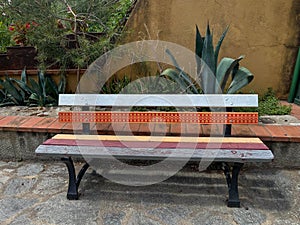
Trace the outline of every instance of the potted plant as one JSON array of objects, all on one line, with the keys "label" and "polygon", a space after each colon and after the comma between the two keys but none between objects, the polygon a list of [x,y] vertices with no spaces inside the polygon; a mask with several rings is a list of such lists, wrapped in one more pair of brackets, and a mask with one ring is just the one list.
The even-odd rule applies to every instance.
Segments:
[{"label": "potted plant", "polygon": [[29,45],[28,37],[28,33],[32,31],[37,24],[33,22],[29,22],[23,23],[21,21],[17,21],[17,22],[11,24],[8,28],[8,29],[11,33],[12,39],[16,44],[15,46],[11,46],[7,47],[7,53],[9,60],[9,65],[10,69],[22,69],[26,66],[29,70],[30,69],[36,68],[37,62],[35,58],[37,54],[36,49],[32,46]]},{"label": "potted plant", "polygon": [[[135,2],[131,0],[122,0],[114,1],[100,0],[96,1],[82,0],[57,0],[47,1],[37,0],[35,1],[27,0],[21,1],[6,1],[3,4],[3,11],[12,17],[13,21],[22,21],[23,25],[25,24],[26,37],[27,37],[25,46],[31,45],[37,48],[37,58],[40,68],[46,69],[55,65],[63,69],[72,67],[75,68],[85,68],[106,51],[113,47],[116,37],[120,37],[124,23],[128,15],[128,11]],[[30,28],[26,30],[26,25],[29,21],[34,21],[40,25],[35,27],[30,23]]]}]

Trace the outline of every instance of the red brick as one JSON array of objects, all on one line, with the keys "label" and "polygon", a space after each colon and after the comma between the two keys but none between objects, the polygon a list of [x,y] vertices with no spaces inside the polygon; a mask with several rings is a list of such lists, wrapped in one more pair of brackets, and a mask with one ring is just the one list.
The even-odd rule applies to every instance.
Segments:
[{"label": "red brick", "polygon": [[289,139],[289,141],[294,142],[300,142],[300,126],[281,126],[281,127],[286,134]]},{"label": "red brick", "polygon": [[151,131],[148,124],[142,123],[141,122],[139,129],[139,134],[142,135],[150,135],[151,133]]},{"label": "red brick", "polygon": [[48,132],[48,129],[47,128],[54,122],[58,120],[56,118],[52,118],[48,117],[50,118],[45,118],[39,122],[34,125],[32,129],[33,132]]},{"label": "red brick", "polygon": [[11,131],[17,131],[17,129],[20,125],[24,123],[28,120],[29,120],[29,117],[17,116],[7,116],[7,117],[0,120],[0,126],[2,130]]},{"label": "red brick", "polygon": [[203,135],[204,136],[223,136],[225,132],[224,127],[224,125],[220,124],[210,124],[208,125],[202,125]]},{"label": "red brick", "polygon": [[52,133],[60,133],[62,132],[62,128],[64,127],[66,123],[59,122],[57,118],[56,120],[51,123],[46,129],[47,129],[47,132]]},{"label": "red brick", "polygon": [[183,130],[184,132],[185,133],[181,135],[183,136],[202,136],[203,132],[202,127],[200,124],[184,124]]},{"label": "red brick", "polygon": [[110,126],[112,124],[110,123],[96,123],[92,129],[93,131],[94,129],[95,133],[100,135],[100,134],[104,135],[102,134],[107,134]]},{"label": "red brick", "polygon": [[66,124],[62,127],[61,132],[64,133],[82,133],[82,123],[72,122],[74,123],[64,123]]},{"label": "red brick", "polygon": [[251,137],[255,136],[255,133],[250,129],[249,125],[240,125],[234,124],[236,125],[232,125],[232,135],[235,136],[242,137],[251,136]]},{"label": "red brick", "polygon": [[288,139],[286,132],[285,133],[283,129],[282,129],[280,125],[266,125],[265,127],[271,135],[272,137],[272,141],[289,141],[289,137]]},{"label": "red brick", "polygon": [[160,135],[167,136],[165,135],[169,134],[170,130],[170,126],[169,124],[161,123],[154,123],[154,130],[153,134],[156,135],[162,136]]},{"label": "red brick", "polygon": [[24,132],[28,131],[26,132],[32,132],[36,124],[40,122],[46,118],[40,117],[29,117],[29,121],[28,119],[25,123],[21,124],[18,128],[18,131]]},{"label": "red brick", "polygon": [[253,132],[255,137],[259,137],[260,138],[264,141],[271,141],[272,139],[271,133],[266,129],[264,125],[249,125],[250,130]]},{"label": "red brick", "polygon": [[182,132],[182,125],[177,123],[173,123],[175,124],[171,124],[170,129],[170,135],[180,136]]}]

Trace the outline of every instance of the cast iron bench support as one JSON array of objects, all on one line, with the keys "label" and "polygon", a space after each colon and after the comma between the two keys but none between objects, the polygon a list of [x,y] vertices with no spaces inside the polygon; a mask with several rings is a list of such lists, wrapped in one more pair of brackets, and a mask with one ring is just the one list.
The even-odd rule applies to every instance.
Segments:
[{"label": "cast iron bench support", "polygon": [[[238,176],[240,171],[244,164],[242,163],[234,163],[233,167],[232,165],[232,170],[230,170],[230,166],[226,163],[222,163],[222,169],[224,172],[226,179],[228,187],[228,191],[229,195],[227,205],[229,207],[240,207],[239,193],[238,190]],[[232,171],[231,173],[230,175],[230,171]]]},{"label": "cast iron bench support", "polygon": [[66,164],[68,171],[69,177],[69,181],[67,195],[67,199],[72,200],[77,200],[79,199],[79,195],[78,190],[80,183],[86,171],[89,167],[89,163],[85,163],[81,169],[76,178],[76,173],[73,161],[71,157],[64,157],[60,159]]}]

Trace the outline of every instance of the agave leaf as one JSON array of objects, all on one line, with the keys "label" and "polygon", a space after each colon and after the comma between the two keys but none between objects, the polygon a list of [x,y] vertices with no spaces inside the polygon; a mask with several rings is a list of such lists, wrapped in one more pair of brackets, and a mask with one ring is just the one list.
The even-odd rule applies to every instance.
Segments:
[{"label": "agave leaf", "polygon": [[169,49],[166,49],[166,53],[168,54],[170,58],[173,63],[173,64],[177,69],[181,70],[181,69],[178,63],[173,55]]},{"label": "agave leaf", "polygon": [[239,61],[243,59],[245,57],[241,56],[240,57],[236,59],[228,58],[226,57],[221,60],[217,68],[216,76],[217,84],[219,84],[215,86],[220,86],[220,87],[223,93],[230,74],[236,66],[238,66]]},{"label": "agave leaf", "polygon": [[210,28],[208,23],[207,27],[206,36],[203,45],[202,55],[202,59],[210,69],[213,73],[214,75],[216,70],[216,65],[214,55],[213,39],[213,35],[211,33]]},{"label": "agave leaf", "polygon": [[18,86],[28,94],[32,94],[33,92],[33,91],[27,84],[20,80],[14,79],[12,77],[12,80],[18,84]]},{"label": "agave leaf", "polygon": [[214,54],[216,65],[218,62],[218,57],[221,46],[226,35],[229,29],[229,26],[227,26],[225,30],[222,34],[216,46]]},{"label": "agave leaf", "polygon": [[58,96],[59,92],[58,93],[58,88],[56,84],[52,78],[48,76],[47,76],[45,80],[45,87],[47,95],[51,95]]},{"label": "agave leaf", "polygon": [[44,73],[43,71],[39,71],[38,74],[38,79],[39,85],[42,91],[42,97],[45,98],[46,96],[46,87],[45,89],[46,85]]},{"label": "agave leaf", "polygon": [[196,45],[195,51],[196,55],[200,58],[202,57],[203,41],[203,39],[200,33],[198,26],[196,24],[196,40],[195,47]]},{"label": "agave leaf", "polygon": [[7,90],[8,94],[10,94],[9,98],[18,105],[22,105],[24,104],[23,97],[21,93],[14,85],[9,77],[6,77],[4,83],[3,81],[2,86]]},{"label": "agave leaf", "polygon": [[27,82],[27,76],[26,71],[26,67],[22,70],[21,77],[21,81],[26,84]]},{"label": "agave leaf", "polygon": [[29,78],[29,83],[31,87],[35,94],[39,95],[40,96],[42,95],[42,91],[40,87],[39,86],[39,85],[35,80],[30,77]]},{"label": "agave leaf", "polygon": [[195,84],[189,83],[187,84],[184,79],[180,79],[183,77],[180,77],[180,71],[173,69],[169,68],[165,70],[161,73],[161,76],[164,76],[174,81],[179,85],[180,89],[186,92],[190,91],[190,87]]},{"label": "agave leaf", "polygon": [[232,94],[236,92],[240,89],[248,84],[252,81],[254,77],[252,73],[246,68],[244,67],[240,67],[230,85],[227,91],[228,94]]}]

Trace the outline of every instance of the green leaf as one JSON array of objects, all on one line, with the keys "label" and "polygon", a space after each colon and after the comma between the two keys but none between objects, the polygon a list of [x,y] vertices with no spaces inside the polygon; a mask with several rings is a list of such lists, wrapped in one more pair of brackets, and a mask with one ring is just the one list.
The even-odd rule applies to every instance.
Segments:
[{"label": "green leaf", "polygon": [[215,74],[216,68],[216,64],[214,56],[213,38],[213,36],[211,33],[210,28],[208,23],[207,27],[206,36],[203,45],[202,55],[202,59],[210,69],[213,73],[214,74]]},{"label": "green leaf", "polygon": [[200,58],[202,58],[203,43],[203,39],[201,35],[197,25],[196,26],[196,40],[195,47],[196,45],[195,51],[196,55]]},{"label": "green leaf", "polygon": [[22,81],[12,78],[13,81],[17,83],[20,88],[28,94],[32,94],[33,92],[33,91],[27,84]]},{"label": "green leaf", "polygon": [[[178,74],[179,79],[181,78],[184,80],[181,82],[186,82],[191,88],[193,93],[198,93],[197,89],[195,88],[193,83],[189,76],[181,69],[175,58],[172,54],[169,49],[166,49],[166,53],[168,54],[177,70],[174,74],[173,72],[169,72],[172,73],[169,75],[173,76],[175,73],[179,73]],[[169,77],[175,81],[175,79],[169,76]],[[166,74],[161,74],[161,75],[165,75]],[[162,72],[164,73],[166,71]],[[167,72],[166,72],[167,74],[169,73]]]},{"label": "green leaf", "polygon": [[35,94],[42,95],[42,91],[40,87],[39,86],[39,85],[35,80],[30,77],[29,78],[29,83],[31,87]]},{"label": "green leaf", "polygon": [[45,86],[46,88],[45,77],[43,71],[39,71],[38,74],[38,79],[39,85],[42,91],[42,97],[45,98],[46,94],[46,90]]},{"label": "green leaf", "polygon": [[216,46],[215,53],[214,53],[216,65],[218,62],[218,57],[221,46],[226,35],[229,29],[229,26],[227,26],[225,30],[221,36]]},{"label": "green leaf", "polygon": [[252,73],[246,68],[242,67],[240,67],[230,85],[227,91],[228,94],[232,94],[235,93],[240,89],[247,85],[252,81],[254,77]]},{"label": "green leaf", "polygon": [[173,63],[173,64],[177,69],[182,70],[179,65],[175,58],[169,49],[166,49],[166,53],[168,54],[170,58]]},{"label": "green leaf", "polygon": [[230,74],[236,66],[238,66],[239,61],[243,59],[245,57],[241,56],[240,57],[236,59],[228,58],[226,57],[221,60],[217,68],[216,77],[217,82],[216,87],[217,90],[217,86],[221,88],[221,89],[223,93]]},{"label": "green leaf", "polygon": [[26,71],[26,67],[22,70],[21,77],[21,81],[26,84],[27,82],[27,76]]},{"label": "green leaf", "polygon": [[24,104],[24,100],[22,95],[20,91],[16,88],[9,77],[6,77],[4,83],[3,81],[2,85],[10,95],[9,97],[14,103],[18,105],[22,105]]},{"label": "green leaf", "polygon": [[176,82],[179,86],[182,91],[187,92],[192,92],[194,85],[193,83],[186,83],[186,82],[180,75],[181,72],[175,69],[167,68],[169,69],[164,70],[161,74],[161,76],[164,76]]},{"label": "green leaf", "polygon": [[64,93],[66,88],[66,79],[65,75],[62,74],[60,80],[59,84],[58,85],[58,93]]}]

